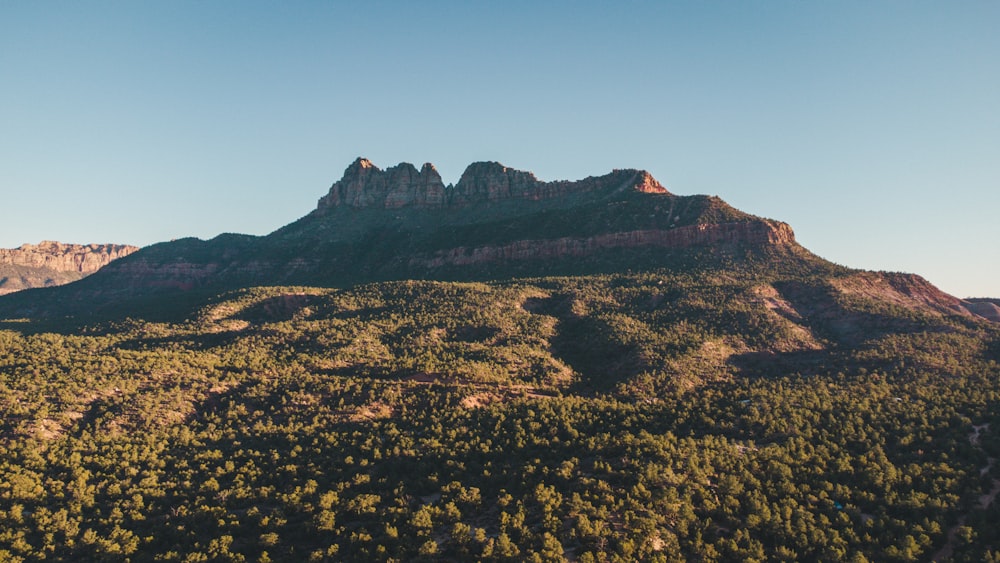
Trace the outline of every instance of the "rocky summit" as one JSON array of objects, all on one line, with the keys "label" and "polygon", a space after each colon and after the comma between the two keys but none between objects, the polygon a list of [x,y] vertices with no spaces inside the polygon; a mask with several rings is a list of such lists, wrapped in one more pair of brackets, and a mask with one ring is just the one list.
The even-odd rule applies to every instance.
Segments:
[{"label": "rocky summit", "polygon": [[405,207],[443,207],[446,202],[446,188],[435,168],[429,163],[425,164],[419,172],[412,164],[402,163],[383,171],[364,158],[359,158],[347,168],[342,179],[334,184],[327,195],[320,199],[318,209],[338,206],[396,208]]},{"label": "rocky summit", "polygon": [[319,214],[331,207],[370,207],[392,209],[408,207],[423,208],[442,208],[508,200],[534,200],[551,199],[576,193],[595,192],[610,189],[633,189],[640,192],[668,194],[667,190],[647,172],[639,170],[616,170],[609,174],[577,181],[544,182],[537,179],[532,173],[507,167],[497,162],[476,162],[467,167],[457,184],[446,186],[432,163],[425,163],[419,171],[410,163],[404,163],[382,170],[365,158],[357,158],[346,170],[342,179],[332,185],[327,195],[320,199],[317,210]]}]

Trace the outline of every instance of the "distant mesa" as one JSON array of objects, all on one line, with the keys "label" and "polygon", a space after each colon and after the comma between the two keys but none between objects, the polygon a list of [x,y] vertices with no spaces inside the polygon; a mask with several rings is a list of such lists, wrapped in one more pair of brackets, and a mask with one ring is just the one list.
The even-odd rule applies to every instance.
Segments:
[{"label": "distant mesa", "polygon": [[83,278],[101,269],[112,261],[137,251],[140,247],[117,244],[68,244],[52,241],[44,241],[37,245],[24,244],[15,249],[0,249],[0,295],[31,288],[61,285]]},{"label": "distant mesa", "polygon": [[69,244],[52,241],[43,241],[37,245],[24,244],[15,249],[0,249],[0,264],[7,264],[45,268],[60,271],[87,274],[95,272],[113,260],[126,256],[138,250],[137,246],[114,244]]},{"label": "distant mesa", "polygon": [[539,180],[530,172],[509,168],[498,162],[477,162],[469,165],[455,185],[445,185],[434,166],[426,162],[419,171],[410,163],[403,163],[381,170],[368,159],[359,157],[346,169],[342,178],[332,185],[327,195],[320,199],[316,212],[321,214],[327,209],[336,207],[375,208],[391,209],[408,207],[421,208],[440,208],[455,207],[507,200],[541,200],[588,192],[632,190],[647,193],[670,193],[646,171],[631,169],[616,170],[609,174],[576,181],[543,182]]}]

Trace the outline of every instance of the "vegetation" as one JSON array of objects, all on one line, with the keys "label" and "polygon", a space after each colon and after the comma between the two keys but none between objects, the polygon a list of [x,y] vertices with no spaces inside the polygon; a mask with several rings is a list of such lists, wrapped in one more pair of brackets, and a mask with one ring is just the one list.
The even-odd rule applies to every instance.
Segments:
[{"label": "vegetation", "polygon": [[980,501],[1000,484],[1000,331],[986,323],[837,292],[831,280],[851,273],[835,267],[765,267],[750,261],[741,266],[473,283],[383,282],[342,289],[263,286],[204,298],[173,320],[157,314],[87,323],[7,320],[0,334],[0,560],[269,560],[704,561],[829,560],[929,561],[938,551],[959,562],[1000,559],[998,503]]}]

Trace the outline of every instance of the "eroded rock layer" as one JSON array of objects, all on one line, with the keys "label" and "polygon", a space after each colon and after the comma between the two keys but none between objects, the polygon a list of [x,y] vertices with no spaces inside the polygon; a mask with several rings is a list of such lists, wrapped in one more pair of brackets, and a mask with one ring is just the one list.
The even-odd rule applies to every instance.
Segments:
[{"label": "eroded rock layer", "polygon": [[87,245],[67,244],[51,241],[44,241],[37,245],[25,244],[15,249],[0,249],[0,295],[31,288],[60,285],[71,282],[93,273],[115,260],[140,250],[134,246],[113,244],[91,244]]}]

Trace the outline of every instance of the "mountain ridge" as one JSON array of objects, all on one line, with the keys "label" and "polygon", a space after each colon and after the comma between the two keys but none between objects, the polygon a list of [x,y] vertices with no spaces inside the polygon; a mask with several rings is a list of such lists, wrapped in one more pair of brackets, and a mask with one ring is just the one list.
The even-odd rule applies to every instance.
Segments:
[{"label": "mountain ridge", "polygon": [[[300,219],[265,236],[223,234],[207,241],[191,238],[155,244],[115,262],[87,281],[37,300],[27,295],[22,303],[0,304],[0,312],[55,315],[65,307],[76,309],[99,308],[149,294],[224,290],[258,285],[291,285],[345,287],[367,282],[411,279],[472,281],[524,276],[571,275],[664,267],[691,267],[786,260],[806,269],[833,267],[798,244],[789,224],[740,212],[715,196],[672,194],[645,170],[623,169],[574,181],[541,182],[533,174],[492,162],[472,162],[455,185],[445,185],[433,165],[427,162],[419,169],[405,162],[383,169],[362,156],[353,161],[312,210]],[[996,321],[1000,319],[996,304],[967,302],[943,293],[918,276],[898,275],[892,288],[877,290],[897,301],[896,294],[922,293],[933,297],[907,301],[908,305],[943,310],[942,302],[955,314]]]},{"label": "mountain ridge", "polygon": [[263,237],[227,233],[210,240],[184,239],[155,244],[115,264],[90,281],[55,296],[45,303],[29,303],[17,310],[34,313],[58,314],[60,307],[85,308],[129,299],[146,293],[283,284],[345,287],[370,281],[410,279],[483,280],[493,277],[582,273],[628,267],[637,252],[647,264],[687,260],[692,250],[714,248],[726,256],[769,245],[801,252],[788,225],[739,212],[715,196],[675,196],[644,170],[622,169],[576,181],[540,182],[533,174],[492,162],[471,163],[454,186],[445,186],[430,163],[418,170],[406,162],[383,170],[361,157],[351,163],[309,214]]},{"label": "mountain ridge", "polygon": [[382,170],[365,157],[358,157],[345,171],[341,179],[333,184],[326,195],[319,200],[315,213],[323,214],[324,210],[334,207],[379,207],[387,209],[396,209],[404,207],[429,208],[442,208],[513,199],[535,200],[556,198],[574,193],[598,191],[612,184],[622,191],[627,186],[641,192],[670,194],[667,190],[645,170],[621,169],[599,177],[590,177],[576,181],[541,182],[530,172],[513,169],[494,161],[474,162],[467,167],[455,185],[445,185],[433,164],[425,162],[419,171],[413,164],[404,162]]},{"label": "mountain ridge", "polygon": [[114,260],[127,256],[139,250],[136,246],[117,244],[71,244],[52,241],[43,241],[36,245],[27,243],[13,249],[0,249],[0,295],[37,287],[55,286],[75,281],[99,270]]}]

